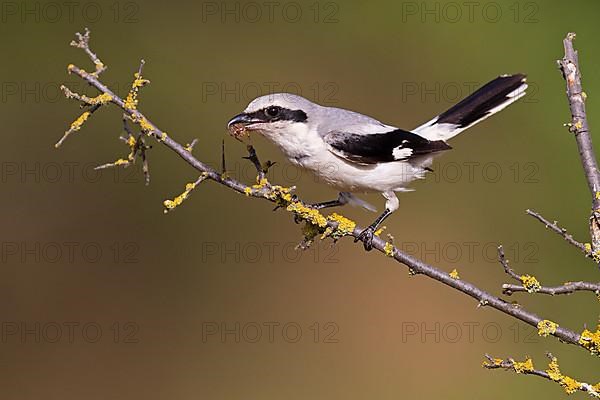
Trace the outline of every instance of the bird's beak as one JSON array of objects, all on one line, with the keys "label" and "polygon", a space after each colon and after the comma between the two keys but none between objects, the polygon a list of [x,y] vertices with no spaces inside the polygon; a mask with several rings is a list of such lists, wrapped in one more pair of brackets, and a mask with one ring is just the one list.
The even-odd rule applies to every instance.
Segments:
[{"label": "bird's beak", "polygon": [[245,113],[242,113],[237,115],[230,120],[227,125],[228,129],[235,125],[241,125],[246,126],[251,124],[264,122],[260,120],[249,115]]}]

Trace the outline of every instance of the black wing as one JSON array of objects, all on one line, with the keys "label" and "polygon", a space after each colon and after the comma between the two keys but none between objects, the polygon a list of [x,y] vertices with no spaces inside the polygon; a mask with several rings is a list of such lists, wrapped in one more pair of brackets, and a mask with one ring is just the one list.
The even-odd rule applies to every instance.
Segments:
[{"label": "black wing", "polygon": [[367,134],[356,134],[340,132],[332,132],[326,135],[324,139],[328,144],[331,152],[350,161],[367,164],[372,164],[382,162],[388,162],[404,160],[408,160],[417,156],[440,151],[452,149],[447,143],[441,140],[435,141],[431,141],[411,132],[398,129],[387,133]]}]

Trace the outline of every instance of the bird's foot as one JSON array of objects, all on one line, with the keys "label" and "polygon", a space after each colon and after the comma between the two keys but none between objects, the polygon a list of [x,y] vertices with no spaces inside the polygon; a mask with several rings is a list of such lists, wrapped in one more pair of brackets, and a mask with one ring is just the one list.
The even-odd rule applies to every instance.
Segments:
[{"label": "bird's foot", "polygon": [[365,229],[355,238],[354,242],[362,241],[364,246],[365,251],[371,251],[373,247],[372,246],[373,237],[375,232],[375,227],[371,226],[370,226]]}]

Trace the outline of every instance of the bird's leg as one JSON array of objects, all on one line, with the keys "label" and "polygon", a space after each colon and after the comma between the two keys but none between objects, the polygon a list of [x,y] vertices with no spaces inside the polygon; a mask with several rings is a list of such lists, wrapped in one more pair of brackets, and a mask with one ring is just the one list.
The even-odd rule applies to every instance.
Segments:
[{"label": "bird's leg", "polygon": [[387,199],[386,204],[386,208],[384,212],[370,225],[365,229],[356,237],[355,242],[359,241],[359,240],[363,241],[364,247],[366,251],[372,250],[372,242],[374,234],[376,231],[386,218],[399,208],[399,201],[394,192],[393,191],[383,192],[383,196]]},{"label": "bird's leg", "polygon": [[336,200],[317,203],[310,205],[310,207],[318,210],[328,208],[346,205],[349,201],[347,195],[349,195],[345,192],[340,192],[338,197]]}]

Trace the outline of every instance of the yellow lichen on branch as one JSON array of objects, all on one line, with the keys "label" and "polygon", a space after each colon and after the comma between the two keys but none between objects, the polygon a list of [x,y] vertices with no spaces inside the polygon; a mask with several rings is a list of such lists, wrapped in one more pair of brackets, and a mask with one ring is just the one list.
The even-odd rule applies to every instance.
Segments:
[{"label": "yellow lichen on branch", "polygon": [[579,342],[582,346],[589,350],[592,354],[596,355],[600,355],[600,324],[595,332],[591,332],[590,330],[586,329],[582,332]]},{"label": "yellow lichen on branch", "polygon": [[577,391],[585,392],[595,398],[600,398],[600,383],[595,385],[591,385],[562,374],[556,357],[548,354],[550,361],[548,368],[544,371],[535,369],[532,360],[528,357],[522,362],[518,362],[511,358],[505,360],[498,358],[493,358],[486,355],[487,359],[482,366],[489,369],[496,369],[500,368],[514,371],[518,374],[536,375],[547,379],[557,383],[564,389],[567,394],[571,394]]},{"label": "yellow lichen on branch", "polygon": [[519,374],[530,372],[534,370],[534,366],[531,358],[525,358],[527,359],[523,362],[517,362],[513,360],[513,367],[515,372]]},{"label": "yellow lichen on branch", "polygon": [[559,325],[557,323],[547,320],[543,320],[538,323],[537,328],[538,326],[538,335],[544,337],[546,337],[555,333]]},{"label": "yellow lichen on branch", "polygon": [[66,131],[61,139],[55,144],[55,148],[60,147],[65,140],[73,133],[79,131],[83,125],[88,119],[92,113],[92,111],[85,111],[74,121],[71,123],[70,128]]},{"label": "yellow lichen on branch", "polygon": [[134,80],[132,83],[131,88],[124,102],[125,108],[131,111],[137,110],[137,107],[139,102],[138,97],[139,93],[139,89],[144,86],[151,82],[148,80],[143,78],[141,72],[136,72],[134,75]]},{"label": "yellow lichen on branch", "polygon": [[72,91],[64,85],[61,85],[60,89],[62,90],[64,94],[67,99],[75,99],[80,101],[84,103],[84,105],[91,105],[89,106],[98,105],[105,105],[113,100],[113,96],[108,93],[103,93],[95,97],[89,97]]},{"label": "yellow lichen on branch", "polygon": [[538,292],[541,288],[541,285],[537,279],[533,276],[528,275],[524,275],[520,277],[520,279],[524,287],[527,291],[529,293],[534,293]]},{"label": "yellow lichen on branch", "polygon": [[287,211],[293,212],[296,216],[302,220],[306,221],[320,228],[324,229],[327,225],[327,219],[317,210],[313,208],[306,206],[298,201],[293,201],[286,207]]},{"label": "yellow lichen on branch", "polygon": [[65,140],[73,133],[79,131],[92,114],[101,106],[113,101],[113,97],[107,93],[103,93],[95,97],[90,97],[76,93],[68,89],[66,86],[62,85],[61,88],[66,98],[80,100],[84,106],[88,106],[90,108],[83,112],[76,120],[72,122],[68,130],[64,134],[62,138],[55,144],[56,148],[60,147]]},{"label": "yellow lichen on branch", "polygon": [[189,196],[192,191],[203,181],[208,178],[206,174],[202,174],[199,179],[195,182],[190,183],[186,184],[184,192],[179,195],[172,200],[164,200],[163,204],[165,208],[164,213],[168,213],[183,203]]},{"label": "yellow lichen on branch", "polygon": [[98,166],[93,169],[98,170],[114,167],[121,166],[125,166],[125,167],[129,166],[132,162],[131,161],[127,159],[120,158],[116,160],[116,161]]},{"label": "yellow lichen on branch", "polygon": [[324,238],[330,237],[335,240],[345,236],[352,235],[356,226],[355,222],[337,213],[333,213],[327,217],[327,221],[335,223],[335,228],[330,226],[327,227],[325,231],[322,235],[321,239],[326,239]]},{"label": "yellow lichen on branch", "polygon": [[575,391],[581,390],[582,384],[576,380],[568,376],[563,375],[560,370],[558,362],[556,357],[551,357],[551,360],[547,370],[545,371],[549,374],[550,379],[560,384],[564,389],[567,394],[571,394],[577,392]]},{"label": "yellow lichen on branch", "polygon": [[385,255],[389,257],[393,257],[394,255],[394,247],[393,243],[389,242],[386,242],[384,246],[384,251]]}]

